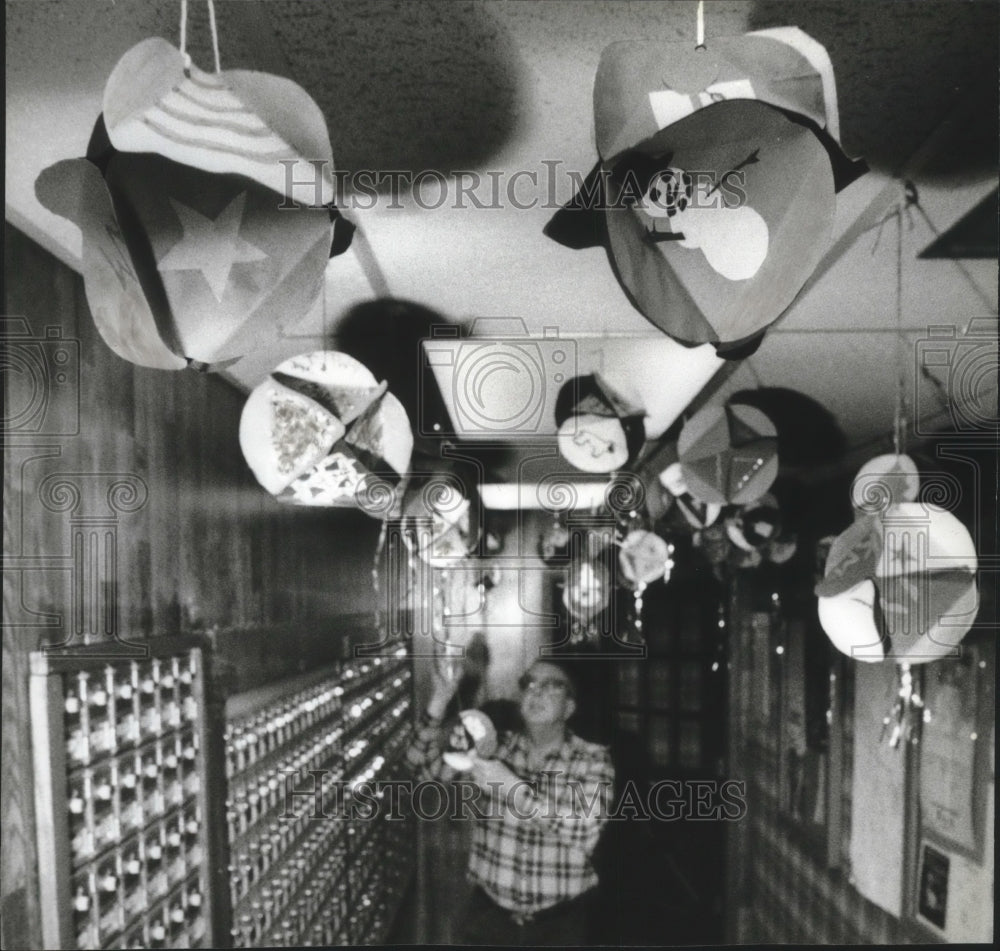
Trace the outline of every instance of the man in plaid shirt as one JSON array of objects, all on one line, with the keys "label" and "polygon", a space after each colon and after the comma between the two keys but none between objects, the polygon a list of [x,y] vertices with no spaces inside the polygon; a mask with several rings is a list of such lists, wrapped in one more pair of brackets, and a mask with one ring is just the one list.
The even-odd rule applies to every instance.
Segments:
[{"label": "man in plaid shirt", "polygon": [[[470,770],[460,776],[480,786],[479,800],[469,803],[476,818],[467,876],[476,887],[463,930],[463,943],[506,945],[579,945],[587,942],[587,907],[598,879],[590,860],[607,819],[614,774],[607,748],[577,738],[566,726],[576,706],[574,684],[564,668],[554,662],[538,661],[519,679],[522,730],[501,734],[495,758],[473,757]],[[407,758],[423,780],[449,778],[455,774],[442,760],[444,714],[456,685],[435,676],[433,693]]]}]

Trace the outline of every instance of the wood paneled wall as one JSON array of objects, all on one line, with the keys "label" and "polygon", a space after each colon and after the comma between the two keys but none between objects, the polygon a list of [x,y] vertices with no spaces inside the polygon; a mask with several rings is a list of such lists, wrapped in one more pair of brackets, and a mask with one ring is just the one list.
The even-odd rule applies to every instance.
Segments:
[{"label": "wood paneled wall", "polygon": [[299,509],[278,504],[258,486],[241,456],[237,433],[244,395],[220,378],[191,371],[175,373],[140,368],[118,358],[101,340],[89,314],[81,278],[10,227],[5,240],[6,296],[4,326],[4,526],[2,724],[0,907],[3,948],[40,948],[27,694],[27,653],[46,643],[81,642],[83,636],[132,640],[203,631],[215,642],[216,673],[226,690],[243,690],[342,655],[347,637],[369,622],[376,603],[370,573],[379,524],[358,512]]}]

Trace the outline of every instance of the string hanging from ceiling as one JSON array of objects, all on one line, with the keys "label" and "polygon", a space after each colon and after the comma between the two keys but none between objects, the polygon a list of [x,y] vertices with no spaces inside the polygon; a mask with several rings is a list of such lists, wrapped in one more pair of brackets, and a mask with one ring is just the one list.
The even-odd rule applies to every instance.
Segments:
[{"label": "string hanging from ceiling", "polygon": [[[187,43],[188,0],[181,0],[180,11],[179,46],[185,65],[185,75],[190,77],[192,60],[186,49]],[[210,32],[216,74],[221,73],[221,66],[214,0],[207,0]]]}]

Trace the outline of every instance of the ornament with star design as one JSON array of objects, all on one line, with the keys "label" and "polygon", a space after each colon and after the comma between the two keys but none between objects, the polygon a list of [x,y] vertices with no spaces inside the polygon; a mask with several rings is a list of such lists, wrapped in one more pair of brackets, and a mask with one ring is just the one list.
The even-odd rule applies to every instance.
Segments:
[{"label": "ornament with star design", "polygon": [[972,538],[963,524],[947,510],[932,504],[909,502],[889,506],[882,514],[862,516],[832,543],[824,577],[816,586],[820,622],[835,648],[855,659],[870,662],[889,660],[923,663],[956,655],[961,642],[974,622],[979,607],[976,580],[978,561]]},{"label": "ornament with star design", "polygon": [[231,364],[246,353],[279,339],[282,329],[304,318],[322,291],[327,260],[347,246],[333,237],[347,225],[333,206],[332,153],[322,113],[306,92],[286,79],[243,70],[206,73],[191,65],[166,41],[152,37],[125,53],[106,84],[102,110],[85,158],[61,162],[45,170],[35,183],[41,204],[78,224],[83,234],[83,271],[88,302],[103,340],[123,358],[146,367],[216,369]]},{"label": "ornament with star design", "polygon": [[678,437],[677,450],[684,481],[691,495],[703,502],[721,505],[749,503],[761,497],[772,484],[778,473],[777,434],[775,427],[764,413],[754,407],[736,403],[723,406],[706,406],[685,423]]}]

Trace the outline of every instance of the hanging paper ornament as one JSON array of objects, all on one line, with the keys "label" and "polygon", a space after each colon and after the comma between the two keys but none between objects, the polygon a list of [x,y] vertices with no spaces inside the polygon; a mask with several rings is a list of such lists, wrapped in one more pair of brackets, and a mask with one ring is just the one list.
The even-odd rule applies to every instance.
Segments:
[{"label": "hanging paper ornament", "polygon": [[476,758],[490,758],[495,755],[498,745],[498,736],[494,724],[486,714],[476,708],[461,712],[448,730],[447,750],[441,755],[444,762],[455,770],[464,771],[470,770]]},{"label": "hanging paper ornament", "polygon": [[574,618],[583,622],[588,622],[608,606],[610,598],[610,582],[609,573],[603,559],[583,561],[571,569],[569,578],[562,595],[563,604]]},{"label": "hanging paper ornament", "polygon": [[651,523],[655,525],[665,518],[675,506],[675,500],[672,494],[658,479],[654,479],[648,486],[646,492],[646,507]]},{"label": "hanging paper ornament", "polygon": [[405,410],[362,364],[342,352],[318,351],[285,360],[251,393],[241,415],[239,439],[245,459],[260,484],[280,501],[318,507],[359,507],[375,517],[387,517],[396,501],[397,485],[409,466],[413,440]]},{"label": "hanging paper ornament", "polygon": [[442,471],[427,479],[414,482],[409,486],[403,502],[403,517],[410,530],[415,533],[417,552],[422,559],[441,568],[467,557],[478,545],[482,528],[482,515],[478,501],[478,494],[455,473]]},{"label": "hanging paper ornament", "polygon": [[700,499],[696,499],[688,490],[687,483],[684,478],[684,471],[678,461],[670,465],[660,473],[659,481],[674,498],[678,510],[684,518],[686,524],[697,531],[715,523],[722,511],[722,506],[715,502],[704,502]]},{"label": "hanging paper ornament", "polygon": [[734,545],[746,552],[758,551],[764,548],[768,543],[777,538],[781,530],[781,513],[776,499],[771,493],[767,493],[726,519],[725,527],[728,537]]},{"label": "hanging paper ornament", "polygon": [[764,545],[761,550],[764,557],[772,563],[781,565],[788,562],[797,553],[797,535],[785,530]]},{"label": "hanging paper ornament", "polygon": [[682,515],[685,524],[696,531],[715,523],[722,511],[722,505],[712,502],[705,502],[693,496],[688,488],[680,462],[674,462],[658,476],[659,481],[673,496],[677,511]]},{"label": "hanging paper ornament", "polygon": [[[839,133],[833,69],[825,49],[795,27],[713,39],[704,50],[691,43],[633,42],[612,44],[603,52],[594,85],[595,132],[601,163],[584,186],[588,200],[575,199],[549,223],[548,235],[572,247],[606,244],[618,278],[634,305],[653,323],[683,344],[716,343],[722,356],[743,357],[754,348],[765,328],[787,308],[826,252],[833,224],[835,193],[865,169],[847,161],[835,139]],[[594,223],[594,208],[601,209],[605,220]]]},{"label": "hanging paper ornament", "polygon": [[897,748],[901,741],[916,744],[919,740],[922,724],[929,721],[929,713],[920,694],[914,684],[914,674],[909,663],[903,662],[897,667],[898,687],[891,712],[883,718],[883,728],[879,741],[887,739],[890,747]]},{"label": "hanging paper ornament", "polygon": [[712,566],[720,566],[726,562],[732,547],[724,523],[720,522],[697,531],[692,535],[693,544],[703,552]]},{"label": "hanging paper ornament", "polygon": [[758,386],[751,389],[742,389],[731,393],[728,401],[734,404],[750,406],[761,410],[777,429],[778,452],[782,468],[810,470],[838,463],[846,452],[847,440],[832,413],[818,401],[798,391],[785,387]]},{"label": "hanging paper ornament", "polygon": [[882,516],[862,516],[832,542],[824,577],[816,586],[820,623],[836,648],[856,660],[878,662],[886,658],[920,664],[952,654],[973,623],[978,603],[976,584],[977,559],[973,542],[966,528],[949,511],[930,504],[903,503],[889,507]]},{"label": "hanging paper ornament", "polygon": [[763,496],[778,474],[776,430],[766,416],[755,408],[737,404],[723,406],[708,406],[696,413],[684,426],[678,438],[678,453],[685,482],[691,494],[702,501],[720,504],[745,504]]},{"label": "hanging paper ornament", "polygon": [[557,518],[541,535],[538,548],[539,556],[544,563],[548,565],[566,560],[569,556],[569,549],[571,536],[567,527]]},{"label": "hanging paper ornament", "polygon": [[619,558],[620,576],[630,589],[634,590],[644,588],[652,582],[666,578],[673,563],[670,558],[672,549],[665,540],[654,533],[646,530],[638,529],[630,532],[626,535],[619,548]]},{"label": "hanging paper ornament", "polygon": [[85,159],[61,161],[42,172],[35,184],[42,205],[77,224],[83,233],[82,266],[87,299],[101,337],[119,356],[139,365],[163,369],[212,368],[228,364],[278,336],[281,326],[301,320],[321,293],[327,258],[347,248],[343,240],[332,241],[332,220],[345,224],[333,206],[332,152],[322,112],[305,91],[291,81],[262,73],[240,70],[207,73],[186,64],[183,54],[161,38],[150,38],[136,45],[119,60],[105,87],[102,112]]},{"label": "hanging paper ornament", "polygon": [[564,459],[576,468],[590,473],[607,473],[622,468],[635,458],[645,441],[644,411],[631,405],[604,380],[597,373],[567,381],[558,394],[555,409],[558,448]]},{"label": "hanging paper ornament", "polygon": [[731,547],[729,555],[737,568],[743,569],[747,569],[759,567],[763,563],[764,559],[762,552],[758,549],[743,550],[735,547]]},{"label": "hanging paper ornament", "polygon": [[675,548],[653,532],[636,528],[626,534],[620,545],[618,555],[620,579],[633,591],[634,602],[631,612],[631,632],[626,632],[625,641],[638,644],[644,643],[643,630],[643,614],[644,593],[648,585],[659,580],[668,581],[674,566],[672,556]]},{"label": "hanging paper ornament", "polygon": [[877,514],[892,505],[916,501],[920,487],[918,470],[912,458],[904,454],[885,454],[871,459],[859,470],[852,483],[851,500],[855,509],[862,513]]}]

